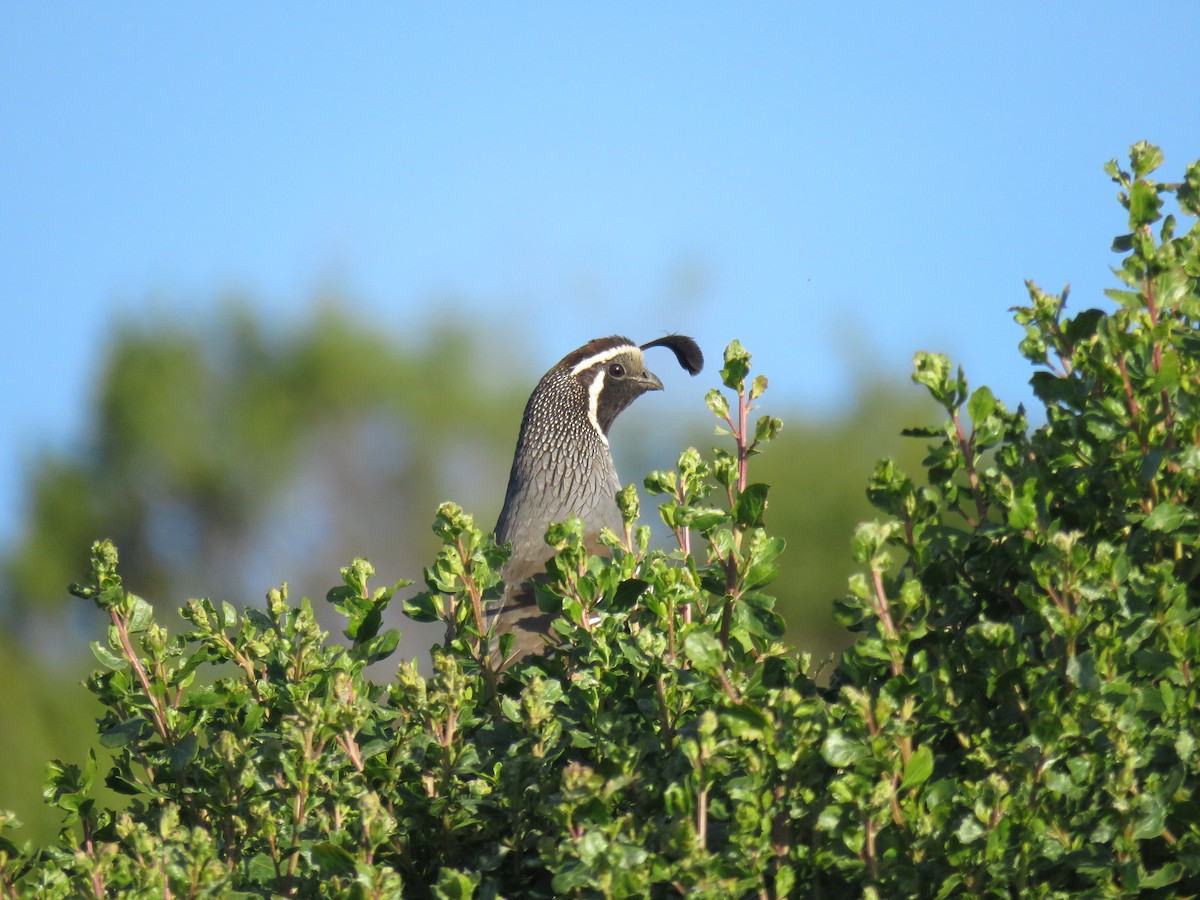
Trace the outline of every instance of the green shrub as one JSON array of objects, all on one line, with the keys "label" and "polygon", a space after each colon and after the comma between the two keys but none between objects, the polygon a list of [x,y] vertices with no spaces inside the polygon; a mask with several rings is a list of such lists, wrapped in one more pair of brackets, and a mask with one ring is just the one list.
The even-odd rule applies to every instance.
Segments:
[{"label": "green shrub", "polygon": [[121,581],[112,544],[96,543],[89,578],[73,590],[106,610],[113,621],[89,687],[106,705],[99,741],[113,757],[103,781],[130,798],[124,810],[98,809],[92,791],[101,768],[93,750],[82,765],[52,764],[45,799],[66,814],[55,846],[17,849],[9,815],[0,814],[0,891],[11,896],[732,896],[1173,896],[1200,893],[1199,555],[1200,411],[1200,228],[1179,237],[1164,200],[1192,219],[1200,212],[1200,162],[1176,185],[1150,180],[1162,154],[1139,143],[1127,172],[1109,164],[1129,217],[1113,310],[1065,315],[1065,299],[1029,286],[1030,304],[1016,310],[1045,423],[1035,428],[982,387],[972,391],[944,357],[918,353],[914,376],[947,411],[946,425],[917,433],[930,442],[924,484],[882,461],[868,488],[882,519],[859,526],[852,545],[863,570],[836,614],[860,635],[821,690],[809,675],[809,660],[781,643],[782,623],[767,592],[785,548],[767,532],[768,486],[750,481],[750,460],[780,429],[778,419],[748,415],[767,387],[735,340],[708,405],[732,440],[731,449],[683,452],[675,469],[645,479],[676,539],[670,551],[650,550],[633,488],[622,494],[626,533],[609,535],[612,559],[587,557],[576,521],[554,527],[547,537],[559,550],[539,602],[560,611],[557,652],[494,674],[481,632],[481,605],[495,594],[503,553],[453,504],[442,505],[434,528],[445,546],[405,610],[413,618],[448,622],[427,679],[406,661],[382,684],[363,671],[395,651],[397,632],[382,629],[382,613],[397,588],[369,589],[370,565],[356,560],[327,599],[346,617],[345,645],[327,641],[307,600],[293,606],[284,589],[270,592],[265,609],[188,602],[189,633],[170,637]]}]

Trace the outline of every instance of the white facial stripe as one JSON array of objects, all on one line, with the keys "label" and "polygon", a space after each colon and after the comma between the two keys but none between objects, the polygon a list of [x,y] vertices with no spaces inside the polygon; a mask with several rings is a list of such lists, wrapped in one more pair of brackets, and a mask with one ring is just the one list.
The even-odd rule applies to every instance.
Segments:
[{"label": "white facial stripe", "polygon": [[617,356],[631,351],[641,349],[631,345],[621,345],[598,353],[586,358],[573,367],[570,374],[576,375],[598,363],[604,362]]},{"label": "white facial stripe", "polygon": [[605,383],[606,373],[604,369],[599,369],[589,388],[588,417],[597,434],[607,447],[608,440],[598,420],[598,404],[599,396],[603,389]]}]

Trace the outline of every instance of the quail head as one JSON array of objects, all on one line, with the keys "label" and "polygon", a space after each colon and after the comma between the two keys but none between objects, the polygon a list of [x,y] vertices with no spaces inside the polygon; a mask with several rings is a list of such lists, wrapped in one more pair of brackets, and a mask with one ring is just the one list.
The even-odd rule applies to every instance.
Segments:
[{"label": "quail head", "polygon": [[703,355],[694,340],[683,335],[670,335],[640,346],[619,335],[595,339],[565,356],[541,378],[525,408],[504,503],[495,530],[496,542],[511,544],[511,555],[502,573],[505,584],[503,597],[491,612],[490,630],[493,634],[514,633],[513,649],[506,660],[493,655],[498,667],[544,649],[553,617],[537,608],[531,579],[540,574],[553,552],[544,539],[548,526],[576,515],[584,524],[584,540],[591,553],[606,553],[598,538],[604,527],[619,531],[624,527],[615,497],[621,487],[610,450],[608,432],[618,415],[644,392],[663,389],[662,381],[645,367],[643,350],[662,345],[672,350],[681,366],[694,376],[702,369]]}]

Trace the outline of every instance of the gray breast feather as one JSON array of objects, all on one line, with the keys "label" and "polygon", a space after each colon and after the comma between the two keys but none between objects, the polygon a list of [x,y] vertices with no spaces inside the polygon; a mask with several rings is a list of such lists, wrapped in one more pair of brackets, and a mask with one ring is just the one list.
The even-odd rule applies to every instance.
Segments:
[{"label": "gray breast feather", "polygon": [[545,561],[553,552],[544,542],[545,532],[550,525],[575,515],[585,522],[585,539],[593,545],[602,527],[620,531],[622,524],[615,497],[621,485],[607,448],[601,446],[598,451],[584,454],[585,458],[563,459],[562,451],[557,448],[544,452],[521,473],[519,487],[506,505],[496,529],[497,542],[512,542],[512,558]]}]

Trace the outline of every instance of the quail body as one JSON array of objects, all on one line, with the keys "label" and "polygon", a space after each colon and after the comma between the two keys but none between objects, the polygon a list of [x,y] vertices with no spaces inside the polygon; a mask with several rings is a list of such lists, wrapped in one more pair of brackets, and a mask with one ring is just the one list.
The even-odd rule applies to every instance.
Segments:
[{"label": "quail body", "polygon": [[661,380],[644,366],[643,349],[664,345],[674,352],[679,363],[694,376],[704,364],[701,351],[691,338],[673,335],[640,346],[619,335],[595,339],[566,355],[541,378],[526,404],[504,502],[494,533],[498,543],[511,543],[511,554],[503,572],[505,590],[502,599],[491,612],[491,630],[495,636],[512,631],[515,640],[509,659],[494,659],[498,667],[544,649],[552,617],[538,609],[531,581],[540,574],[554,551],[543,539],[549,526],[575,515],[583,521],[585,543],[591,553],[607,552],[598,541],[602,528],[620,531],[623,525],[615,497],[621,486],[611,454],[608,433],[617,416],[644,392],[664,389]]}]

